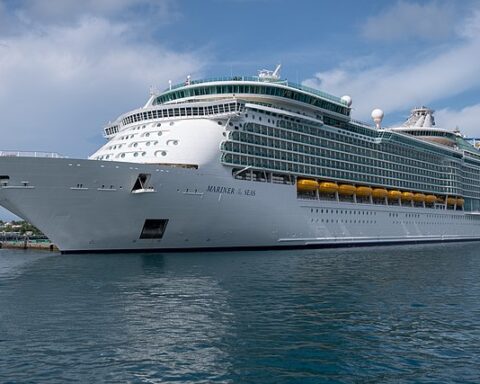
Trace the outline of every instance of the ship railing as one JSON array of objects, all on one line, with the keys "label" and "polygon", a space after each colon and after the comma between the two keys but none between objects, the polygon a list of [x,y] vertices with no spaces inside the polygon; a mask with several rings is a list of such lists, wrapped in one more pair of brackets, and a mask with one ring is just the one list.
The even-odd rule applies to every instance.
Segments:
[{"label": "ship railing", "polygon": [[334,96],[322,91],[300,84],[281,79],[272,81],[263,80],[257,76],[227,76],[223,77],[216,77],[204,79],[196,80],[192,80],[177,84],[173,85],[165,90],[163,91],[165,92],[187,86],[191,85],[207,83],[213,82],[236,81],[240,82],[245,81],[265,83],[279,84],[310,93],[321,97],[334,102],[346,105],[346,103],[338,97]]},{"label": "ship railing", "polygon": [[46,158],[65,158],[67,157],[54,152],[30,151],[0,151],[0,157],[25,157]]},{"label": "ship railing", "polygon": [[351,119],[350,121],[355,124],[361,126],[369,128],[376,128],[373,125],[367,122],[359,120]]}]

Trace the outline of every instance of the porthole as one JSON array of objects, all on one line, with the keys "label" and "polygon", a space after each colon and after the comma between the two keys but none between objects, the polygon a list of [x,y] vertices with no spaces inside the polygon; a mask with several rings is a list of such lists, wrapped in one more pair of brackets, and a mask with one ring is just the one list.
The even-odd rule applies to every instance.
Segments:
[{"label": "porthole", "polygon": [[121,158],[124,158],[125,157],[125,153],[122,153],[121,156]]},{"label": "porthole", "polygon": [[142,156],[146,156],[146,152],[142,152]]},{"label": "porthole", "polygon": [[163,151],[161,153],[162,156],[166,156],[167,154],[167,152]]},{"label": "porthole", "polygon": [[162,136],[162,132],[160,131],[156,134],[158,134],[158,136]]},{"label": "porthole", "polygon": [[145,135],[145,137],[149,137],[150,135],[151,134],[147,132]]},{"label": "porthole", "polygon": [[150,146],[150,144],[152,143],[148,142],[147,141],[146,146]]},{"label": "porthole", "polygon": [[134,143],[133,146],[133,147],[137,147],[138,145],[138,143]]},{"label": "porthole", "polygon": [[161,123],[157,123],[156,125],[157,127],[161,127]]},{"label": "porthole", "polygon": [[172,126],[174,125],[174,122],[170,122],[169,125]]},{"label": "porthole", "polygon": [[217,123],[218,125],[222,125],[224,124],[220,121],[218,121]]},{"label": "porthole", "polygon": [[138,152],[135,152],[134,155],[134,157],[138,157]]}]

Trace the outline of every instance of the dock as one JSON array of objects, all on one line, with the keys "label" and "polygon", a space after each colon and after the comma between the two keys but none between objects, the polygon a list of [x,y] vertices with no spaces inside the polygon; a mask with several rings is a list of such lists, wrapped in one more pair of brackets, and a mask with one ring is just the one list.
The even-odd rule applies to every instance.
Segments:
[{"label": "dock", "polygon": [[33,241],[17,240],[19,241],[13,240],[8,240],[6,241],[0,241],[0,248],[11,249],[28,249],[41,250],[55,252],[59,251],[58,247],[54,244],[50,242],[46,241],[39,242]]}]

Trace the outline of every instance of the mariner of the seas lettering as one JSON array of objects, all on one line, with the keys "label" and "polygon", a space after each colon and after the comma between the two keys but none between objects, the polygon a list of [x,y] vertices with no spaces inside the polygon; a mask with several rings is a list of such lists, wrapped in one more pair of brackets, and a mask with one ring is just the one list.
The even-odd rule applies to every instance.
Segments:
[{"label": "mariner of the seas lettering", "polygon": [[255,190],[247,189],[236,188],[223,186],[219,186],[209,185],[207,188],[207,192],[226,194],[233,194],[251,196],[255,196]]}]

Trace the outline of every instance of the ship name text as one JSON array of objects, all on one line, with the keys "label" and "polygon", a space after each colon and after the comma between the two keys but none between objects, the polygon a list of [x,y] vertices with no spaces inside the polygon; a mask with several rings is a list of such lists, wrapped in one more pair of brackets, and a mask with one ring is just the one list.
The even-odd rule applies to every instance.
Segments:
[{"label": "ship name text", "polygon": [[255,190],[251,189],[244,189],[231,187],[215,185],[208,185],[207,190],[207,192],[223,194],[240,195],[251,196],[255,196],[256,192]]}]

